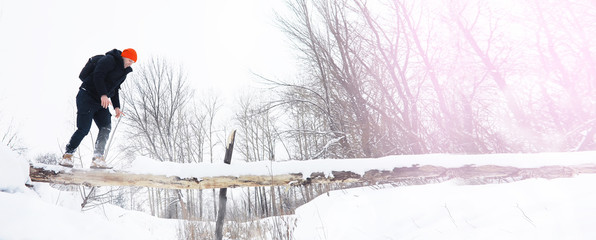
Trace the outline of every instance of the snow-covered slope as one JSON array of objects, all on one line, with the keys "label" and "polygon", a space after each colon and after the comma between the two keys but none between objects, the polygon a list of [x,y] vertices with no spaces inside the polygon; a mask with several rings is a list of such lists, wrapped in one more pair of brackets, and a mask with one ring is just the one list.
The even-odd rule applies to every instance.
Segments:
[{"label": "snow-covered slope", "polygon": [[596,229],[593,225],[596,221],[596,175],[581,175],[576,177],[549,180],[543,179],[534,179],[505,184],[475,185],[459,185],[454,181],[437,184],[378,189],[362,188],[332,192],[328,195],[323,195],[297,210],[297,227],[295,231],[295,239],[311,240],[324,239],[360,240],[407,239],[569,239],[596,239]]}]

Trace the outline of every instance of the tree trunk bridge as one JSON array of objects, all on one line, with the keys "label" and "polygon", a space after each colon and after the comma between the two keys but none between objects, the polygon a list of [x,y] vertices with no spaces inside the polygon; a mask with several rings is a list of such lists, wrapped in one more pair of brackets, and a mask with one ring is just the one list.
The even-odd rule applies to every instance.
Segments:
[{"label": "tree trunk bridge", "polygon": [[[73,169],[41,164],[34,164],[30,166],[30,177],[32,181],[71,185],[100,186],[130,186],[175,189],[201,189],[224,188],[268,186],[278,186],[283,185],[290,186],[337,182],[351,183],[358,182],[373,184],[393,183],[399,185],[412,185],[442,182],[453,179],[462,180],[457,183],[468,184],[503,183],[533,178],[542,178],[549,179],[573,176],[584,173],[596,173],[596,163],[594,164],[568,165],[569,166],[552,165],[537,167],[520,168],[508,166],[490,165],[466,165],[459,167],[448,167],[429,165],[412,165],[408,167],[395,167],[391,169],[383,168],[375,169],[374,164],[362,174],[355,171],[343,170],[320,172],[309,171],[279,174],[227,174],[223,173],[213,176],[202,176],[184,177],[145,173],[138,173],[122,170]],[[302,163],[308,164],[309,160]]]}]

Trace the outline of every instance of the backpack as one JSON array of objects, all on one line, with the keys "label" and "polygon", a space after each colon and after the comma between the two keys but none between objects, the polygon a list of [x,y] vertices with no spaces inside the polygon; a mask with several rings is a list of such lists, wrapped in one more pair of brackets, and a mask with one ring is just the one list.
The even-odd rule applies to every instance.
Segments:
[{"label": "backpack", "polygon": [[83,81],[90,75],[92,74],[95,69],[96,64],[99,60],[101,58],[105,56],[106,55],[96,55],[92,57],[91,57],[85,65],[81,71],[79,77],[80,80]]}]

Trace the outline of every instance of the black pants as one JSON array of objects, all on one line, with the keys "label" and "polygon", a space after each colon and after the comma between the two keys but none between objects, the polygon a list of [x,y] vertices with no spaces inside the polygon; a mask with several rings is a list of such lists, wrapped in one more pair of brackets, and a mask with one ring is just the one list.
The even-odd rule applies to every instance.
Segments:
[{"label": "black pants", "polygon": [[66,147],[66,153],[74,153],[79,146],[84,137],[89,133],[91,126],[93,120],[97,126],[99,131],[95,145],[94,155],[103,155],[105,148],[111,129],[111,114],[108,109],[103,108],[99,102],[93,98],[87,91],[80,89],[76,97],[77,113],[77,130],[75,131]]}]

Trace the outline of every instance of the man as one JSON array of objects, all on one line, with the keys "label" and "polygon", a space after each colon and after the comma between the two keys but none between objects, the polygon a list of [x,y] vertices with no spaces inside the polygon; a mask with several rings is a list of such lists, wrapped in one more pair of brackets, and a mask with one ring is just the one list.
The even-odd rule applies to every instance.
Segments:
[{"label": "man", "polygon": [[93,120],[99,129],[99,131],[96,142],[91,168],[109,169],[105,161],[104,154],[105,147],[111,130],[111,114],[107,107],[111,104],[113,107],[117,118],[125,115],[120,109],[119,90],[128,73],[132,72],[131,65],[136,62],[137,58],[136,50],[129,48],[122,51],[115,49],[111,50],[97,60],[93,72],[85,77],[81,76],[83,81],[76,96],[77,114],[77,128],[66,147],[66,151],[62,159],[59,164],[68,167],[73,167],[73,155],[83,139],[89,133]]}]

